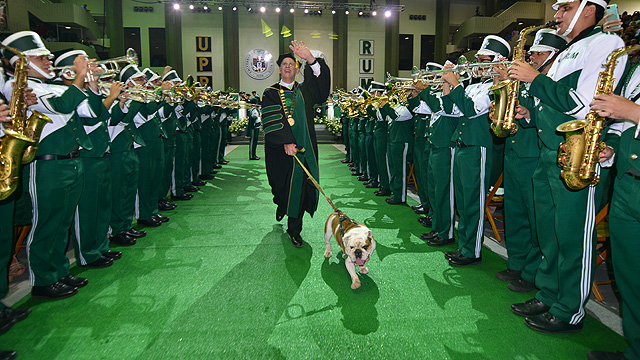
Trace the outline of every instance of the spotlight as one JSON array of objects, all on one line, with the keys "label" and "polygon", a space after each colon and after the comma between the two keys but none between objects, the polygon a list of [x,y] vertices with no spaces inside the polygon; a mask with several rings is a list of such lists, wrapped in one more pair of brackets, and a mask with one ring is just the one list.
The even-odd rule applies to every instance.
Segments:
[{"label": "spotlight", "polygon": [[248,12],[251,12],[252,10],[251,6],[250,8],[249,6],[247,9]]},{"label": "spotlight", "polygon": [[336,14],[336,10],[334,9],[330,12],[335,15]]},{"label": "spotlight", "polygon": [[206,5],[204,5],[203,8],[203,10],[207,11],[208,10],[208,6]]},{"label": "spotlight", "polygon": [[322,10],[318,10],[317,13],[318,15],[322,15]]},{"label": "spotlight", "polygon": [[384,14],[386,18],[389,18],[391,15],[391,11],[387,10]]},{"label": "spotlight", "polygon": [[363,11],[359,11],[358,14],[360,16],[364,15],[363,14]]},{"label": "spotlight", "polygon": [[235,6],[233,6],[232,10],[235,11],[237,10],[237,7]]},{"label": "spotlight", "polygon": [[305,8],[304,11],[305,14],[308,14],[309,12],[309,10]]},{"label": "spotlight", "polygon": [[[222,6],[219,6],[218,9],[220,11],[224,10],[223,9]],[[234,11],[235,11],[235,10],[234,9]]]},{"label": "spotlight", "polygon": [[263,5],[261,8],[260,6],[260,11],[261,13],[265,13],[266,9]]},{"label": "spotlight", "polygon": [[372,16],[376,16],[377,15],[377,11],[373,10],[375,11],[372,11]]},{"label": "spotlight", "polygon": [[347,10],[349,9],[345,10],[345,14],[348,15],[349,14],[349,10]]},{"label": "spotlight", "polygon": [[295,9],[294,8],[290,8],[289,12],[290,10],[290,13],[294,13],[295,11]]},{"label": "spotlight", "polygon": [[173,6],[174,10],[179,10],[180,8],[180,4],[176,3],[175,2]]},{"label": "spotlight", "polygon": [[278,7],[275,8],[276,13],[280,13],[281,9]]},{"label": "spotlight", "polygon": [[194,5],[192,4],[190,4],[189,7],[190,10],[193,10],[194,9]]}]

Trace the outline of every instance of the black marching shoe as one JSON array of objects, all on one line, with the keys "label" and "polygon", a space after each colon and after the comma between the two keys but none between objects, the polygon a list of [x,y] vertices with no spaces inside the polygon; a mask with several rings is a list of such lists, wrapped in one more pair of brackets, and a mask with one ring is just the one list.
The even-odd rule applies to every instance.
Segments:
[{"label": "black marching shoe", "polygon": [[364,188],[378,188],[379,186],[379,185],[375,183],[370,182],[364,186],[366,187]]},{"label": "black marching shoe", "polygon": [[17,356],[18,355],[16,351],[0,351],[0,360],[12,360],[16,358]]},{"label": "black marching shoe", "polygon": [[136,244],[136,239],[130,236],[125,233],[121,233],[114,236],[110,237],[110,243],[115,245],[124,246],[131,246]]},{"label": "black marching shoe", "polygon": [[590,351],[587,355],[587,359],[592,360],[627,360],[627,359],[622,352],[616,352],[594,351]]},{"label": "black marching shoe", "polygon": [[418,205],[411,206],[411,209],[415,211],[416,210],[423,208],[422,204],[418,204]]},{"label": "black marching shoe", "polygon": [[79,277],[76,277],[70,274],[66,276],[59,279],[58,282],[71,286],[78,288],[85,287],[88,283],[88,279]]},{"label": "black marching shoe", "polygon": [[103,254],[101,255],[103,256],[111,259],[116,260],[120,259],[122,256],[122,252],[119,251],[109,250]]},{"label": "black marching shoe", "polygon": [[198,180],[196,181],[192,181],[191,183],[192,185],[197,187],[201,186],[205,186],[207,183],[203,180]]},{"label": "black marching shoe", "polygon": [[152,215],[152,219],[156,219],[154,220],[158,221],[162,223],[167,222],[171,219],[169,217],[163,216],[160,214],[154,214],[156,215]]},{"label": "black marching shoe", "polygon": [[141,231],[134,228],[132,228],[130,229],[123,234],[125,234],[131,237],[135,238],[139,238],[144,237],[147,235],[146,231]]},{"label": "black marching shoe", "polygon": [[460,256],[453,258],[449,259],[449,264],[453,266],[462,267],[473,265],[477,265],[481,263],[482,259],[481,257],[475,258],[469,258],[461,254]]},{"label": "black marching shoe", "polygon": [[255,156],[254,157],[250,157],[249,160],[259,160],[262,158]]},{"label": "black marching shoe", "polygon": [[221,161],[221,164],[226,165],[229,163],[229,160],[225,160]]},{"label": "black marching shoe", "polygon": [[426,216],[424,217],[420,217],[417,219],[423,226],[427,227],[431,227],[432,225],[432,220],[431,216]]},{"label": "black marching shoe", "polygon": [[519,279],[521,275],[521,271],[511,270],[512,269],[507,269],[496,273],[496,277],[500,280],[507,281],[513,281]]},{"label": "black marching shoe", "polygon": [[276,211],[276,221],[280,222],[280,221],[284,218],[285,214],[284,212],[280,212],[278,208]]},{"label": "black marching shoe", "polygon": [[510,282],[507,286],[508,288],[509,289],[515,292],[521,293],[525,293],[530,292],[536,290],[535,284],[531,282],[525,280],[521,278],[520,278]]},{"label": "black marching shoe", "polygon": [[25,319],[32,311],[30,308],[26,309],[14,309],[7,307],[0,311],[0,334],[7,332],[14,324],[20,321]]},{"label": "black marching shoe", "polygon": [[526,317],[529,316],[533,316],[541,314],[546,312],[551,308],[537,299],[533,298],[523,303],[512,304],[510,308],[513,313],[517,315]]},{"label": "black marching shoe", "polygon": [[415,213],[419,215],[423,215],[427,214],[427,211],[423,208],[419,208],[421,209],[414,210]]},{"label": "black marching shoe", "polygon": [[361,175],[363,176],[358,176],[357,179],[359,181],[367,182],[369,181],[369,177],[365,175]]},{"label": "black marching shoe", "polygon": [[452,258],[456,258],[460,256],[461,255],[461,251],[462,250],[458,249],[457,250],[445,252],[444,255],[447,260],[451,259]]},{"label": "black marching shoe", "polygon": [[211,180],[215,178],[215,175],[211,174],[203,174],[198,177],[202,180]]},{"label": "black marching shoe", "polygon": [[54,282],[56,283],[46,286],[33,286],[31,292],[32,298],[39,299],[62,299],[70,297],[77,294],[78,288],[59,282]]},{"label": "black marching shoe", "polygon": [[138,218],[137,223],[139,226],[154,227],[159,227],[161,224],[161,222],[157,220],[152,217],[153,218],[147,219],[139,219]]},{"label": "black marching shoe", "polygon": [[194,196],[193,195],[185,193],[181,193],[181,194],[171,196],[171,200],[177,201],[181,201],[192,200],[190,199]]},{"label": "black marching shoe", "polygon": [[560,319],[548,312],[528,317],[524,319],[526,325],[530,328],[537,331],[554,334],[557,333],[576,333],[581,332],[583,326],[583,322],[573,325]]},{"label": "black marching shoe", "polygon": [[341,163],[347,163],[351,162],[347,159],[343,159],[342,161],[341,159]]},{"label": "black marching shoe", "polygon": [[421,234],[420,237],[421,239],[426,240],[431,240],[436,238],[440,234],[436,231],[430,231],[432,232]]},{"label": "black marching shoe", "polygon": [[201,189],[198,186],[190,185],[185,188],[186,193],[187,192],[197,192]]},{"label": "black marching shoe", "polygon": [[405,204],[407,203],[402,201],[397,201],[392,198],[386,198],[385,200],[388,204],[392,205],[396,205]]},{"label": "black marching shoe", "polygon": [[356,168],[352,165],[350,165],[349,168],[350,171],[356,171]]},{"label": "black marching shoe", "polygon": [[351,160],[348,164],[348,166],[351,167],[349,168],[354,167],[354,162],[352,161]]},{"label": "black marching shoe", "polygon": [[297,248],[301,248],[303,245],[303,241],[300,235],[301,234],[293,234],[295,235],[290,235],[291,242],[293,246]]},{"label": "black marching shoe", "polygon": [[391,195],[391,191],[388,189],[383,189],[376,191],[373,193],[377,196],[389,196]]},{"label": "black marching shoe", "polygon": [[215,169],[220,169],[223,167],[219,164],[217,164],[212,167]]},{"label": "black marching shoe", "polygon": [[93,262],[85,265],[80,265],[81,267],[96,268],[104,268],[113,265],[114,260],[111,258],[103,255],[99,258]]},{"label": "black marching shoe", "polygon": [[427,245],[430,246],[435,247],[446,246],[451,245],[455,243],[455,238],[444,239],[440,237],[436,237],[432,239],[427,241]]},{"label": "black marching shoe", "polygon": [[363,174],[359,172],[356,171],[352,171],[351,174],[353,176],[362,176]]},{"label": "black marching shoe", "polygon": [[171,206],[165,202],[159,201],[158,204],[158,210],[162,211],[166,211],[173,210],[176,208]]}]

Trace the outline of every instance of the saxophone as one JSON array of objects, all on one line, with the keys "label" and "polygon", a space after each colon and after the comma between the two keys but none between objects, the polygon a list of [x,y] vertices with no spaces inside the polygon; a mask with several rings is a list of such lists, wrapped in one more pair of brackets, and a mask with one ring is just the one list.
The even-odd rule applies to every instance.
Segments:
[{"label": "saxophone", "polygon": [[[495,99],[491,104],[489,116],[492,122],[491,127],[494,134],[499,137],[505,137],[515,134],[518,128],[515,122],[516,107],[518,106],[518,98],[520,90],[520,80],[509,79],[500,82],[489,88],[494,94]],[[513,61],[521,61],[526,61],[524,47],[526,43],[526,36],[543,28],[547,28],[557,25],[556,21],[551,21],[543,25],[526,27],[521,31],[517,43],[513,51]]]},{"label": "saxophone", "polygon": [[[599,177],[596,173],[596,166],[599,161],[599,154],[605,147],[605,143],[600,141],[605,124],[605,118],[601,117],[596,110],[592,110],[587,114],[586,119],[570,120],[558,126],[556,130],[565,134],[565,139],[558,148],[558,163],[562,170],[560,175],[569,189],[579,190],[591,185],[596,185],[599,181]],[[610,53],[605,64],[603,64],[604,70],[600,72],[594,95],[611,94],[614,89],[614,82],[613,73],[617,63],[617,58],[629,52],[640,49],[640,44],[617,49]]]},{"label": "saxophone", "polygon": [[4,200],[14,192],[18,185],[21,164],[32,161],[37,151],[37,144],[44,125],[51,120],[40,112],[34,111],[25,124],[27,104],[24,100],[24,90],[27,86],[27,71],[28,61],[25,55],[17,49],[0,44],[0,46],[18,55],[20,59],[16,63],[14,73],[15,77],[9,105],[10,122],[6,123],[4,130],[5,135],[0,144],[0,200]]}]

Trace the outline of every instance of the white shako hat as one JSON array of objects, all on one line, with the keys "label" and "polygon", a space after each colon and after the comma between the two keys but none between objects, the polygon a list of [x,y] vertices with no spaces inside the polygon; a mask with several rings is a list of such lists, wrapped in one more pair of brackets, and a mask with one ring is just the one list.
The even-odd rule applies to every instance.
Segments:
[{"label": "white shako hat", "polygon": [[[45,46],[40,36],[36,32],[30,31],[20,31],[8,36],[5,40],[1,41],[3,45],[15,48],[23,53],[27,56],[32,56],[51,55],[51,53]],[[5,58],[9,59],[10,64],[13,65],[20,57],[7,49],[2,48],[2,53]]]},{"label": "white shako hat", "polygon": [[160,76],[152,70],[148,68],[146,68],[141,72],[144,74],[147,81],[149,83],[159,78],[160,78]]},{"label": "white shako hat", "polygon": [[385,91],[386,89],[385,85],[382,83],[374,81],[372,81],[369,87],[368,92],[371,93],[375,91]]},{"label": "white shako hat", "polygon": [[181,82],[182,81],[175,70],[170,70],[162,77],[162,81],[177,81]]},{"label": "white shako hat", "polygon": [[425,70],[430,71],[439,70],[443,69],[443,65],[433,62],[428,62],[427,64],[426,62]]},{"label": "white shako hat", "polygon": [[481,47],[476,54],[476,57],[480,55],[498,56],[502,56],[508,59],[511,49],[511,48],[507,41],[500,37],[495,35],[487,35],[484,39]]},{"label": "white shako hat", "polygon": [[554,29],[540,29],[536,34],[533,45],[529,49],[530,52],[542,52],[546,51],[557,52],[561,48],[567,43],[565,39],[559,36]]},{"label": "white shako hat", "polygon": [[139,77],[143,77],[145,76],[138,68],[135,64],[130,64],[126,66],[121,70],[119,78],[120,82],[121,82],[126,84],[129,80],[130,79]]},{"label": "white shako hat", "polygon": [[57,67],[69,66],[73,66],[75,58],[80,55],[88,56],[84,50],[70,50],[57,55],[54,61],[54,66]]}]

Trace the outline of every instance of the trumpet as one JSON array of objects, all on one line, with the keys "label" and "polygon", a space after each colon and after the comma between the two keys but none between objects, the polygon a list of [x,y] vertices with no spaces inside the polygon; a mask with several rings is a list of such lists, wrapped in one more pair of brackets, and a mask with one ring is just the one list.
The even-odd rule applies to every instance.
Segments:
[{"label": "trumpet", "polygon": [[[98,66],[96,68],[88,71],[85,78],[85,81],[90,82],[95,80],[97,78],[112,75],[116,75],[121,71],[120,64],[122,63],[133,64],[137,64],[138,58],[136,51],[130,47],[126,52],[126,55],[110,59],[95,61],[91,64]],[[75,70],[73,66],[61,66],[59,67],[51,67],[50,71],[70,72],[75,74]]]},{"label": "trumpet", "polygon": [[145,89],[131,88],[123,91],[120,96],[123,99],[127,100],[131,100],[144,103],[159,102],[163,100],[163,95],[161,89]]}]

